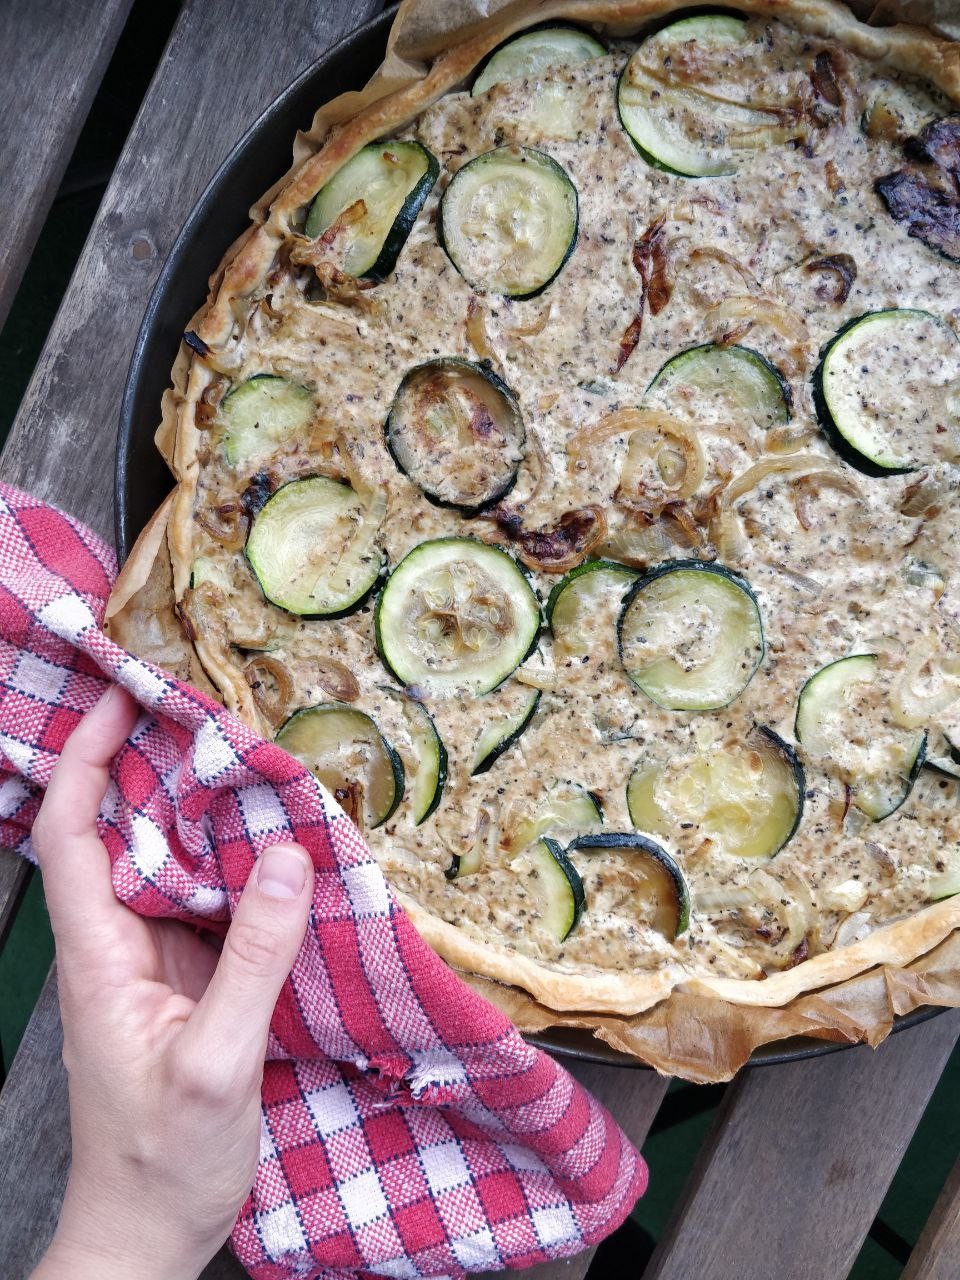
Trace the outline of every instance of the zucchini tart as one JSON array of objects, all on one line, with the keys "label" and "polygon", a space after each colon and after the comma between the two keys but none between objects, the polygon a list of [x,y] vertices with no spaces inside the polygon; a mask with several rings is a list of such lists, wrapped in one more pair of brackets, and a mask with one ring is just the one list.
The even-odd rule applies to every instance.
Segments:
[{"label": "zucchini tart", "polygon": [[774,1007],[880,965],[906,966],[960,926],[960,69],[956,44],[916,28],[871,29],[826,0],[800,0],[690,16],[662,4],[558,4],[490,21],[434,57],[409,84],[369,92],[292,171],[215,279],[210,301],[188,330],[160,439],[179,484],[126,568],[113,626],[127,643],[151,651],[135,589],[160,562],[195,672],[245,721],[299,757],[361,827],[398,896],[427,940],[459,969],[521,988],[550,1009],[634,1016],[679,991]]}]

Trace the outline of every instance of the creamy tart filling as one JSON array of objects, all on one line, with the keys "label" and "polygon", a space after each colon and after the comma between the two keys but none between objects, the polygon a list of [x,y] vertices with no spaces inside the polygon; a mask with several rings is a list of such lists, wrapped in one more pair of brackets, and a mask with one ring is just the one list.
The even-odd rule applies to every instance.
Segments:
[{"label": "creamy tart filling", "polygon": [[[874,184],[914,163],[903,142],[948,111],[932,89],[774,21],[689,19],[690,30],[602,47],[572,39],[558,64],[524,52],[505,79],[445,96],[316,199],[222,349],[209,354],[193,524],[192,577],[180,607],[203,664],[229,704],[299,752],[360,822],[392,885],[465,936],[566,972],[759,978],[855,940],[960,888],[960,781],[922,758],[949,762],[960,682],[960,516],[959,267],[895,215]],[[825,667],[857,658],[848,672],[811,682]]]}]

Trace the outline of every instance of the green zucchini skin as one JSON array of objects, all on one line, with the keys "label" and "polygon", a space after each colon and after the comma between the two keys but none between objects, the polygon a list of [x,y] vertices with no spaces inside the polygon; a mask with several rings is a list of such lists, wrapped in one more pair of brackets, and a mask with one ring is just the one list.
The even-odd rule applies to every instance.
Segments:
[{"label": "green zucchini skin", "polygon": [[429,805],[416,820],[416,825],[422,825],[437,809],[441,802],[448,777],[448,755],[445,745],[436,728],[431,717],[429,718],[436,740],[438,758],[437,771],[437,781],[433,797]]},{"label": "green zucchini skin", "polygon": [[244,548],[244,556],[260,592],[271,604],[294,617],[309,621],[341,619],[350,616],[365,606],[389,572],[385,554],[381,553],[381,559],[378,571],[360,593],[342,608],[327,612],[298,613],[275,601],[265,590],[258,570],[250,553],[250,542],[256,520],[272,500],[290,485],[298,485],[316,479],[329,479],[321,476],[305,476],[290,480],[271,491],[263,473],[258,473],[252,480],[242,499],[250,518],[250,528]]},{"label": "green zucchini skin", "polygon": [[806,795],[806,776],[804,767],[795,748],[768,726],[755,723],[753,732],[775,748],[785,761],[791,770],[797,790],[796,814],[793,824],[778,848],[774,849],[770,856],[774,857],[793,839],[799,828],[803,817]]},{"label": "green zucchini skin", "polygon": [[953,757],[952,751],[951,755],[945,758],[926,756],[923,762],[923,767],[955,780],[960,780],[960,764]]},{"label": "green zucchini skin", "polygon": [[439,176],[439,160],[424,147],[428,160],[428,170],[411,192],[391,227],[378,258],[366,274],[367,278],[379,283],[385,280],[393,271],[400,254],[427,199]]},{"label": "green zucchini skin", "polygon": [[659,159],[638,142],[628,128],[621,109],[621,85],[628,71],[629,57],[618,77],[615,92],[615,98],[618,122],[634,149],[647,165],[672,176],[689,179],[694,176],[672,167]]},{"label": "green zucchini skin", "polygon": [[572,916],[569,926],[559,941],[564,942],[578,925],[586,906],[586,898],[584,886],[579,873],[568,857],[566,852],[558,842],[548,836],[542,836],[539,841],[544,847],[565,876],[569,887],[573,907]]},{"label": "green zucchini skin", "polygon": [[[534,288],[524,291],[502,294],[516,301],[528,300],[540,295],[557,279],[576,247],[579,235],[579,197],[575,184],[562,166],[546,153],[532,147],[514,148],[535,153],[541,163],[546,162],[548,168],[554,170],[558,181],[565,183],[573,193],[573,220],[566,251],[551,275]],[[511,149],[505,147],[482,153],[475,157],[460,169],[448,185],[439,205],[437,215],[437,241],[457,271],[463,274],[449,245],[449,235],[445,227],[445,198],[453,182],[467,167],[483,161],[497,151]],[[482,284],[476,285],[464,275],[471,287],[484,291]]]},{"label": "green zucchini skin", "polygon": [[[424,204],[439,176],[440,167],[438,158],[420,143],[404,143],[404,145],[417,147],[428,161],[425,173],[408,194],[387,234],[377,259],[360,277],[380,284],[387,279],[394,269],[398,258]],[[310,220],[316,197],[307,216],[306,235],[318,234],[310,231]],[[367,145],[376,149],[382,148],[386,143],[379,142]]]},{"label": "green zucchini skin", "polygon": [[[627,578],[635,578],[639,572],[629,566],[616,561],[605,559],[588,560],[568,572],[552,587],[545,606],[545,617],[547,625],[552,627],[553,615],[562,594],[571,584],[584,575],[600,571],[610,571]],[[630,584],[625,584],[623,592],[626,592]]]},{"label": "green zucchini skin", "polygon": [[536,690],[523,717],[516,726],[501,739],[496,744],[474,767],[471,772],[471,776],[475,777],[487,773],[500,757],[516,743],[529,726],[539,707],[542,695],[540,690]]},{"label": "green zucchini skin", "polygon": [[478,695],[491,692],[502,685],[509,677],[535,650],[539,639],[541,620],[540,602],[531,584],[531,576],[524,566],[502,548],[470,538],[454,536],[449,536],[420,543],[411,549],[396,566],[380,592],[374,612],[374,632],[376,649],[385,668],[402,686],[407,687],[408,682],[391,661],[388,655],[389,644],[383,634],[383,613],[386,596],[393,577],[412,556],[422,557],[426,548],[455,543],[482,548],[484,553],[493,553],[503,557],[522,578],[535,612],[535,617],[528,644],[513,666],[492,684],[477,687],[474,693]]},{"label": "green zucchini skin", "polygon": [[871,478],[883,478],[910,473],[915,467],[885,467],[877,464],[862,454],[849,443],[836,426],[826,400],[823,384],[824,364],[834,346],[872,312],[865,312],[847,321],[821,350],[819,361],[812,375],[811,386],[812,398],[818,425],[833,449],[847,464]]},{"label": "green zucchini skin", "polygon": [[842,432],[829,406],[824,382],[826,365],[832,352],[854,330],[864,322],[874,317],[897,312],[936,319],[928,313],[916,308],[892,308],[865,312],[847,321],[821,349],[819,361],[811,377],[811,392],[818,424],[834,451],[849,465],[871,478],[884,478],[912,473],[920,469],[924,464],[919,462],[902,465],[882,465],[860,451]]},{"label": "green zucchini skin", "polygon": [[[631,128],[624,113],[623,84],[631,62],[637,51],[636,49],[627,60],[618,77],[615,94],[618,121],[636,151],[648,165],[663,172],[690,180],[727,176],[737,171],[735,163],[715,168],[677,168],[650,151],[648,147],[640,142]],[[685,12],[669,14],[644,35],[638,48],[645,42],[676,26],[701,19],[718,18],[735,19],[745,28],[744,15],[734,10],[712,7],[708,9],[692,9]]]},{"label": "green zucchini skin", "polygon": [[448,369],[459,369],[482,378],[502,397],[519,422],[521,431],[521,444],[526,445],[526,433],[517,397],[505,381],[491,368],[482,362],[477,363],[458,357],[444,357],[439,359],[424,362],[406,371],[397,389],[384,426],[385,440],[388,451],[398,470],[415,484],[429,501],[437,507],[453,510],[466,517],[478,515],[504,499],[514,488],[519,474],[522,458],[517,464],[507,481],[498,491],[478,503],[468,504],[447,500],[432,491],[413,475],[400,456],[395,440],[394,419],[402,394],[413,377],[429,368]]},{"label": "green zucchini skin", "polygon": [[[648,586],[659,578],[678,571],[691,571],[712,574],[731,582],[745,594],[753,604],[758,619],[760,648],[756,663],[745,684],[725,705],[729,705],[743,692],[762,665],[766,655],[766,639],[759,604],[751,586],[742,576],[720,564],[693,559],[666,560],[638,578],[629,589],[624,597],[617,625],[617,637],[618,655],[625,671],[627,671],[624,652],[623,635],[623,625],[633,601]],[[715,710],[721,708],[713,707],[673,708],[667,707],[664,709],[695,710]],[[644,694],[656,702],[641,686],[637,685]],[[626,672],[633,683],[638,683]]]},{"label": "green zucchini skin", "polygon": [[[806,702],[812,697],[816,697],[816,684],[824,674],[844,664],[865,659],[876,660],[876,654],[854,654],[831,662],[814,673],[806,680],[799,693],[795,715],[794,732],[797,740],[803,747],[802,721]],[[868,818],[875,822],[881,821],[897,811],[907,800],[926,760],[929,735],[925,730],[919,737],[915,754],[911,762],[909,773],[903,780],[904,785],[898,801],[881,813],[875,813],[858,805]]]},{"label": "green zucchini skin", "polygon": [[490,63],[506,48],[515,43],[517,39],[537,32],[558,30],[575,32],[593,42],[598,48],[597,56],[603,56],[607,51],[606,46],[594,33],[575,23],[561,20],[547,20],[533,25],[507,38],[482,59],[477,68],[471,88],[471,96],[474,97],[489,90],[502,81],[497,81],[489,86],[478,88]]},{"label": "green zucchini skin", "polygon": [[378,688],[391,699],[404,707],[404,714],[409,723],[410,717],[408,713],[411,708],[427,728],[436,758],[436,780],[432,797],[426,808],[418,815],[414,812],[414,821],[417,826],[422,825],[439,807],[448,777],[448,753],[432,717],[423,704],[410,697],[406,692],[388,685],[382,685]]},{"label": "green zucchini skin", "polygon": [[[283,740],[288,731],[302,720],[308,721],[316,715],[328,712],[346,714],[368,722],[373,735],[382,748],[391,770],[393,781],[393,795],[389,806],[372,824],[373,829],[383,825],[396,811],[403,797],[405,786],[405,773],[402,761],[397,752],[385,738],[371,717],[350,704],[329,702],[302,708],[294,712],[275,732],[274,741],[286,750],[290,750]],[[308,769],[309,765],[298,756]]]},{"label": "green zucchini skin", "polygon": [[648,837],[635,832],[622,833],[603,833],[578,837],[567,846],[567,854],[582,850],[620,850],[642,854],[652,859],[665,871],[673,886],[676,900],[677,922],[674,937],[678,937],[689,928],[691,905],[689,890],[682,872],[674,858],[660,845]]},{"label": "green zucchini skin", "polygon": [[[224,454],[230,466],[242,466],[255,458],[268,458],[273,451],[280,448],[284,439],[283,434],[275,433],[272,440],[269,428],[262,441],[255,439],[231,418],[231,406],[241,405],[245,401],[262,399],[258,394],[261,388],[270,387],[283,388],[287,399],[287,429],[292,433],[306,425],[316,412],[315,394],[309,388],[283,377],[269,373],[258,373],[232,388],[221,400],[219,412],[227,424],[223,439]],[[300,412],[290,412],[291,406],[301,406]],[[267,415],[271,413],[271,406],[266,405]],[[272,410],[276,415],[276,406]]]},{"label": "green zucchini skin", "polygon": [[765,373],[778,388],[783,409],[778,425],[789,422],[793,412],[793,393],[788,381],[776,365],[760,352],[742,344],[732,344],[725,347],[717,343],[702,343],[677,353],[666,361],[650,381],[644,394],[645,400],[669,374],[672,369],[689,361],[699,353],[717,352],[727,359],[736,358],[748,362]]}]

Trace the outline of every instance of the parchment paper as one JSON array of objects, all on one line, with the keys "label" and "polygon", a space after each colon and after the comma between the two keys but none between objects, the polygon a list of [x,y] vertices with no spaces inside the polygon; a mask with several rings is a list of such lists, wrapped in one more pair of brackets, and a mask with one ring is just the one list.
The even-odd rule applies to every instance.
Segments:
[{"label": "parchment paper", "polygon": [[[612,1047],[645,1061],[662,1073],[704,1083],[729,1079],[760,1045],[799,1035],[837,1042],[878,1044],[889,1034],[894,1018],[923,1005],[960,1006],[960,932],[955,934],[904,969],[878,968],[831,988],[808,994],[781,1008],[745,1006],[676,990],[659,1005],[636,1017],[557,1012],[540,1005],[526,992],[465,973],[464,977],[511,1018],[521,1030],[535,1032],[554,1027],[582,1028]],[[250,210],[254,223],[263,222],[275,195],[338,126],[380,99],[425,77],[433,60],[457,42],[480,34],[496,42],[533,22],[561,16],[578,19],[611,36],[635,31],[638,24],[618,20],[618,5],[600,0],[403,0],[390,34],[385,60],[363,90],[343,95],[319,108],[309,129],[296,137],[291,171]],[[209,691],[213,691],[175,617],[165,533],[168,506],[163,506],[141,537],[124,570],[108,611],[108,628],[119,643]],[[926,26],[949,38],[960,40],[960,0],[850,0],[849,7],[862,19],[881,26],[901,22]],[[156,444],[170,462],[188,362],[181,351],[165,401]],[[231,247],[210,283],[212,297],[233,254],[247,236]],[[647,18],[677,9],[676,0],[653,1]],[[769,0],[770,10],[789,12],[780,0]]]}]

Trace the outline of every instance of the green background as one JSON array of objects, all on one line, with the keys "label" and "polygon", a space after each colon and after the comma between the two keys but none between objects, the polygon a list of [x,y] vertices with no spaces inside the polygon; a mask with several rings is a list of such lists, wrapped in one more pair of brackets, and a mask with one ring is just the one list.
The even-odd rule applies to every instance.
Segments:
[{"label": "green background", "polygon": [[[169,0],[137,0],[95,101],[5,327],[0,334],[0,432],[6,436],[72,272],[116,160],[180,7]],[[960,1048],[951,1059],[851,1274],[854,1280],[896,1280],[960,1149]],[[627,1227],[603,1246],[591,1271],[595,1277],[621,1271],[638,1275],[645,1254],[663,1231],[701,1145],[714,1121],[722,1089],[674,1083],[644,1148],[651,1174],[650,1188]],[[38,877],[31,879],[0,959],[0,1037],[4,1065],[9,1067],[53,957],[53,945]]]}]

